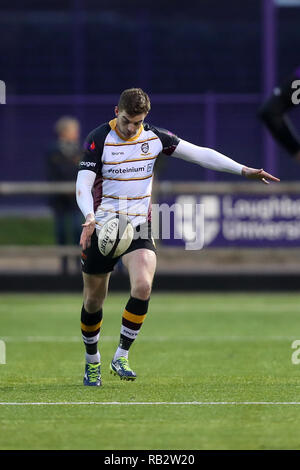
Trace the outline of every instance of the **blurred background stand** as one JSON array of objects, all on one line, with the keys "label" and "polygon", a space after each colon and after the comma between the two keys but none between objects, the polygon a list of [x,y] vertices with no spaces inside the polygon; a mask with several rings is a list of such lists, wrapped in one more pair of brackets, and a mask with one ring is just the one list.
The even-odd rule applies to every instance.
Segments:
[{"label": "blurred background stand", "polygon": [[[241,286],[268,286],[274,288],[283,281],[288,289],[299,274],[299,165],[274,142],[257,116],[259,108],[274,86],[299,66],[300,35],[300,0],[206,0],[189,3],[189,9],[182,2],[161,0],[159,9],[134,0],[125,5],[120,1],[109,3],[88,0],[31,2],[25,9],[23,1],[10,2],[3,0],[0,7],[0,26],[3,39],[0,44],[0,79],[6,84],[6,104],[0,105],[1,177],[0,188],[0,265],[2,288],[48,286],[56,280],[57,288],[81,288],[80,271],[77,261],[79,234],[62,244],[62,237],[56,236],[55,211],[49,200],[68,196],[75,206],[75,167],[66,175],[49,175],[48,156],[51,128],[63,117],[69,116],[78,121],[83,139],[92,129],[114,117],[114,108],[123,89],[135,86],[141,87],[150,95],[152,107],[148,121],[154,125],[165,127],[180,137],[197,145],[211,147],[241,163],[268,171],[281,179],[281,183],[262,188],[246,186],[237,175],[211,171],[172,157],[159,162],[154,181],[154,203],[203,205],[205,209],[204,225],[205,245],[200,251],[185,250],[191,227],[186,220],[183,239],[159,240],[158,277],[157,286],[207,288],[211,285],[230,288]],[[119,265],[113,278],[118,278],[117,287],[122,285],[123,270]],[[300,107],[295,107],[291,114],[295,123],[300,123]],[[120,44],[124,51],[134,52],[135,60],[129,63],[127,55],[120,53]],[[68,230],[73,233],[69,219]]]},{"label": "blurred background stand", "polygon": [[[266,185],[242,181],[238,183],[210,183],[162,182],[156,184],[156,200],[163,206],[167,200],[170,207],[178,207],[183,197],[193,204],[204,204],[206,211],[203,227],[199,224],[198,230],[204,230],[206,244],[200,250],[187,250],[186,245],[190,225],[183,225],[185,235],[179,240],[174,237],[174,225],[171,230],[169,239],[161,239],[158,245],[157,288],[170,289],[184,285],[186,290],[204,290],[229,288],[240,290],[268,288],[294,289],[298,284],[300,272],[300,186],[299,182]],[[1,244],[0,249],[0,268],[1,288],[5,290],[24,289],[49,290],[81,290],[81,278],[77,264],[72,262],[80,257],[80,245],[36,244],[28,245]],[[74,194],[74,183],[18,183],[0,183],[0,194],[2,198],[18,195]],[[112,286],[118,289],[127,288],[126,273],[120,268],[112,274]],[[62,259],[69,259],[67,272],[62,269]],[[170,225],[175,224],[176,214],[170,218]]]}]

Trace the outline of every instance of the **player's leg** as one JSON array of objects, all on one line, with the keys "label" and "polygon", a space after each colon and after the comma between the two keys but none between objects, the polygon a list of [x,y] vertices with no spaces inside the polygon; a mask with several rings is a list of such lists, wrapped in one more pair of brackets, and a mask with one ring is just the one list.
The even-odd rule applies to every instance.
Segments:
[{"label": "player's leg", "polygon": [[83,275],[83,304],[81,312],[81,329],[86,352],[86,363],[84,385],[101,385],[100,364],[100,353],[98,348],[98,344],[103,313],[102,306],[107,294],[110,275],[119,259],[112,259],[102,256],[98,248],[98,240],[95,231],[91,238],[91,246],[82,251],[81,260]]},{"label": "player's leg", "polygon": [[127,268],[129,273],[131,288],[130,297],[123,313],[119,344],[111,364],[111,371],[118,375],[122,378],[128,380],[134,380],[137,376],[130,368],[128,362],[128,353],[131,346],[137,337],[139,332],[146,317],[156,266],[156,255],[154,251],[141,248],[124,255],[123,262]]},{"label": "player's leg", "polygon": [[85,352],[86,366],[84,382],[85,385],[101,385],[100,365],[101,359],[98,344],[103,315],[102,306],[107,294],[110,273],[102,274],[88,274],[83,272],[83,282],[84,286],[83,291],[83,304],[81,312],[81,328],[82,336],[85,347]]}]

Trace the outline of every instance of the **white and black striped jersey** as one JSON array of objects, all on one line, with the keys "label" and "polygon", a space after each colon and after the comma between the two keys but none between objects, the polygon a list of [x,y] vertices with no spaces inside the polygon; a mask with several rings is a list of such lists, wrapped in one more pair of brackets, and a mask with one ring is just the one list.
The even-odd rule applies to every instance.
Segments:
[{"label": "white and black striped jersey", "polygon": [[181,140],[177,136],[167,130],[144,123],[134,137],[128,140],[123,139],[116,128],[116,118],[91,131],[84,144],[84,156],[79,165],[79,170],[89,170],[95,172],[96,176],[92,191],[94,203],[94,209],[96,220],[100,222],[110,214],[121,213],[127,214],[133,225],[137,226],[150,218],[151,204],[151,193],[155,161],[160,153],[171,155]]}]

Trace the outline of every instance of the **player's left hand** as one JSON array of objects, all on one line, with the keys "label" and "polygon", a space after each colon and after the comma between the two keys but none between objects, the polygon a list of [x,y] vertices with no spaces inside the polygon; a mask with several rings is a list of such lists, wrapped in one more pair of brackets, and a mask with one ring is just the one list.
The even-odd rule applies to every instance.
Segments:
[{"label": "player's left hand", "polygon": [[251,168],[244,166],[242,170],[242,175],[249,179],[259,180],[266,184],[269,184],[269,181],[278,182],[280,181],[280,179],[266,172],[262,169],[257,169]]}]

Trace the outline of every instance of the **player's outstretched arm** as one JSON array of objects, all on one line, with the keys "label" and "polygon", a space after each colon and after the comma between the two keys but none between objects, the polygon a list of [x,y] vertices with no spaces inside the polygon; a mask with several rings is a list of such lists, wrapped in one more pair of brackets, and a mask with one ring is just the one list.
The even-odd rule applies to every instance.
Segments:
[{"label": "player's outstretched arm", "polygon": [[240,175],[242,174],[243,165],[220,153],[211,148],[201,147],[186,141],[180,138],[180,141],[176,148],[172,154],[172,156],[177,157],[215,171],[227,172]]},{"label": "player's outstretched arm", "polygon": [[269,181],[278,182],[281,180],[266,172],[262,169],[257,169],[251,168],[244,166],[242,169],[242,175],[249,179],[258,180],[259,180],[266,184],[269,184]]},{"label": "player's outstretched arm", "polygon": [[260,180],[264,183],[268,184],[269,181],[279,182],[279,179],[266,172],[262,169],[258,169],[250,168],[237,162],[226,156],[210,148],[200,147],[180,139],[180,141],[172,155],[179,158],[198,164],[209,169],[223,172],[227,172],[239,175],[242,175],[250,179]]}]

